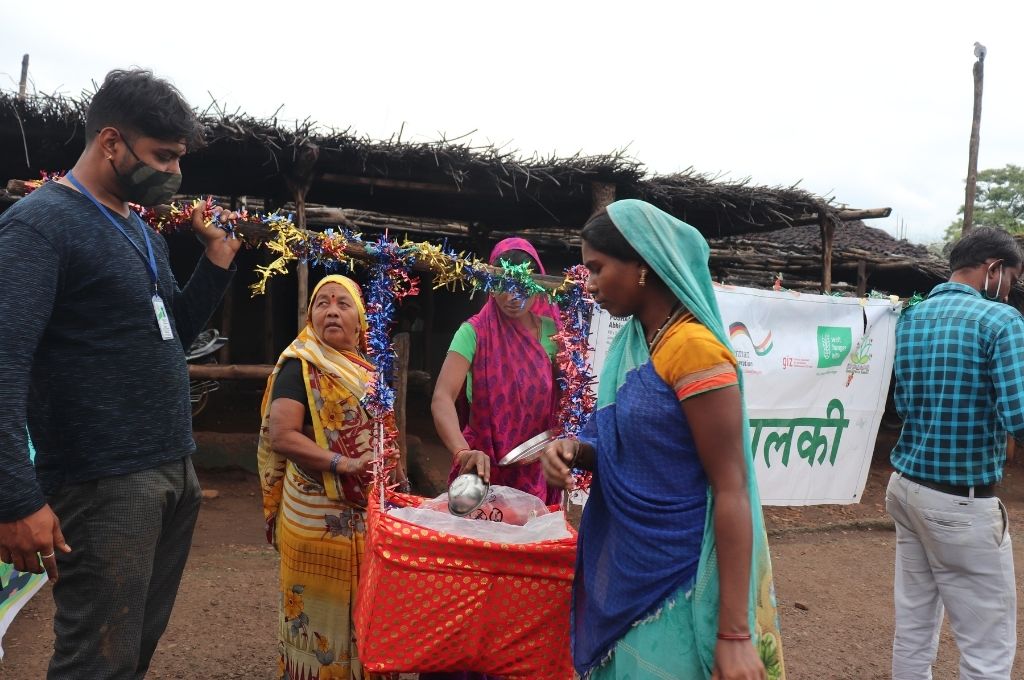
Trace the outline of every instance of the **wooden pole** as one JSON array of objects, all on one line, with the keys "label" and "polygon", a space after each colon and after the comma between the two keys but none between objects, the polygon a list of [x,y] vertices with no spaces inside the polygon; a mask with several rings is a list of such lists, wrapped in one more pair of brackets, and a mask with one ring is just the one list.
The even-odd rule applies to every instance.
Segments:
[{"label": "wooden pole", "polygon": [[982,52],[973,66],[974,86],[974,100],[973,115],[969,149],[969,161],[966,185],[962,234],[966,234],[973,226],[973,217],[977,178],[977,166],[980,137],[980,124],[982,104],[984,51]]},{"label": "wooden pole", "polygon": [[219,327],[219,331],[222,336],[229,338],[229,342],[224,345],[218,352],[218,361],[223,364],[230,364],[231,360],[231,346],[230,339],[232,328],[234,286],[233,281],[225,293],[222,301]]},{"label": "wooden pole", "polygon": [[[224,294],[220,309],[220,317],[218,329],[222,337],[230,338],[232,331],[235,280],[232,280]],[[232,347],[230,341],[217,352],[217,361],[222,364],[230,364]],[[239,210],[239,206],[244,204],[244,198],[231,197],[230,208],[233,212]]]},{"label": "wooden pole", "polygon": [[[269,289],[263,297],[264,298],[263,313],[263,357],[264,361],[274,363],[277,357],[274,341],[274,316],[273,291]],[[264,251],[264,261],[267,265],[274,259],[273,255],[268,251]]]},{"label": "wooden pole", "polygon": [[[309,267],[307,262],[300,261],[296,268],[298,281],[297,292],[297,332],[304,328],[306,321],[306,309],[308,305],[309,287]],[[306,230],[305,201],[305,190],[295,192],[296,212],[296,226],[302,230]]]},{"label": "wooden pole", "polygon": [[595,214],[616,200],[616,184],[595,181],[591,183],[592,205],[591,215]]},{"label": "wooden pole", "polygon": [[394,405],[396,425],[399,434],[398,443],[401,455],[401,463],[402,469],[407,471],[406,463],[407,459],[407,441],[406,437],[408,380],[411,337],[409,333],[404,332],[396,335],[393,339],[393,348],[396,356],[395,369],[395,374],[393,378],[393,387],[395,391],[395,401]]},{"label": "wooden pole", "polygon": [[834,230],[834,224],[824,211],[820,211],[820,227],[822,243],[822,290],[825,295],[831,293],[832,283],[832,254]]},{"label": "wooden pole", "polygon": [[433,375],[431,359],[432,355],[435,308],[435,293],[433,285],[433,273],[425,273],[421,280],[420,293],[417,299],[420,309],[420,316],[423,321],[420,350],[421,364],[418,368],[424,370]]},{"label": "wooden pole", "polygon": [[[295,156],[294,161],[285,178],[286,184],[292,194],[296,209],[296,217],[295,226],[306,232],[306,195],[312,183],[316,163],[319,156],[319,147],[307,141],[298,150]],[[296,269],[298,281],[297,294],[297,332],[301,331],[305,324],[305,311],[308,305],[309,287],[309,268],[307,263],[300,261]]]},{"label": "wooden pole", "polygon": [[856,297],[864,297],[866,293],[868,275],[867,274],[867,264],[865,260],[862,259],[858,261],[857,268],[857,284]]},{"label": "wooden pole", "polygon": [[19,88],[18,99],[23,101],[26,97],[27,91],[27,83],[29,60],[29,55],[24,53],[22,61]]}]

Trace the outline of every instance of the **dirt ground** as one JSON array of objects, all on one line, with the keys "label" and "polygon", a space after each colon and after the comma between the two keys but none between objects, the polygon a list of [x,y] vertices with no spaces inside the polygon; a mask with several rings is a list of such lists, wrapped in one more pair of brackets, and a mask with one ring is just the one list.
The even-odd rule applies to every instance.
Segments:
[{"label": "dirt ground", "polygon": [[[767,509],[788,677],[792,680],[817,679],[875,680],[888,677],[892,628],[892,573],[896,538],[884,513],[883,496],[889,470],[877,464],[870,476],[862,504],[797,508]],[[172,618],[153,663],[149,678],[242,678],[271,680],[275,671],[276,553],[265,544],[255,476],[240,472],[202,473],[204,488],[218,490],[218,498],[204,500],[190,558]],[[52,599],[46,586],[17,618],[3,643],[7,655],[0,667],[0,679],[19,680],[42,678],[52,644]],[[1000,493],[1008,507],[1014,534],[1024,517],[1024,467],[1010,467]],[[934,678],[944,680],[957,677],[958,654],[947,627],[944,632]],[[1024,539],[1015,544],[1019,607],[1024,608],[1021,569],[1024,564]],[[1024,677],[1024,658],[1018,654],[1013,677]],[[430,449],[423,454],[434,459],[431,467],[439,469],[441,454]]]}]

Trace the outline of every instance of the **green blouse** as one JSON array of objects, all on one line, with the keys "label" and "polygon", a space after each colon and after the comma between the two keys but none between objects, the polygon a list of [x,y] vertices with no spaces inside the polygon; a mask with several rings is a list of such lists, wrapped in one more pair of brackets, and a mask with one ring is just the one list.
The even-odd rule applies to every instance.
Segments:
[{"label": "green blouse", "polygon": [[[472,403],[472,364],[476,349],[477,338],[474,327],[469,322],[464,322],[455,333],[449,348],[449,352],[454,352],[464,357],[471,364],[466,380],[466,394],[468,402]],[[540,317],[541,324],[540,335],[540,341],[552,362],[554,363],[558,348],[552,338],[557,332],[557,328],[553,319],[546,317]]]}]

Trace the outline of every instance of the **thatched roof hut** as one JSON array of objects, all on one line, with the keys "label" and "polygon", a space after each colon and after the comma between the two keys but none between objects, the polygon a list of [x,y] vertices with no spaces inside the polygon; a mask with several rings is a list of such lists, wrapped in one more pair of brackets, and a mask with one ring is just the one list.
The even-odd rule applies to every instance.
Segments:
[{"label": "thatched roof hut", "polygon": [[[909,297],[915,293],[926,294],[936,285],[948,279],[950,273],[947,260],[934,256],[923,246],[895,238],[883,230],[871,227],[858,220],[845,223],[836,231],[832,251],[833,291],[862,295],[873,290]],[[821,241],[818,228],[809,226],[794,226],[769,233],[751,233],[719,239],[711,239],[711,267],[716,279],[729,284],[764,288],[772,285],[777,277],[784,288],[817,293],[820,289],[821,255]]]},{"label": "thatched roof hut", "polygon": [[[482,233],[499,230],[579,229],[597,205],[611,198],[643,198],[690,222],[710,238],[777,229],[808,222],[839,224],[842,220],[865,215],[795,187],[757,187],[746,182],[722,181],[691,171],[668,176],[648,176],[640,163],[620,151],[604,155],[560,157],[522,156],[513,149],[474,145],[458,138],[427,142],[407,142],[397,135],[387,140],[370,140],[349,130],[322,129],[309,120],[287,126],[274,119],[262,120],[212,107],[203,113],[207,146],[184,157],[182,193],[256,197],[278,206],[294,200],[300,192],[306,202],[422,218],[465,221]],[[0,94],[0,180],[34,178],[42,171],[64,170],[74,164],[84,144],[84,100],[34,95],[23,101],[9,93]],[[865,216],[887,216],[883,209]]]}]

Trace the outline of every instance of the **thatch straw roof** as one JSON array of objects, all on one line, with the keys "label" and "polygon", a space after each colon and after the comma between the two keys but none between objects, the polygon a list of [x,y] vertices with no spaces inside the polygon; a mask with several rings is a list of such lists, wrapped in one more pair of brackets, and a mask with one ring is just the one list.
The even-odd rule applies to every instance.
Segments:
[{"label": "thatch straw roof", "polygon": [[[395,136],[387,140],[372,140],[347,130],[324,129],[308,120],[286,126],[275,119],[262,120],[213,106],[202,113],[208,146],[183,158],[183,193],[260,197],[277,206],[295,198],[288,181],[304,175],[309,179],[308,201],[332,206],[471,223],[478,230],[578,229],[591,214],[594,183],[615,185],[616,197],[641,197],[690,222],[710,237],[786,227],[822,215],[838,223],[842,206],[796,188],[758,187],[745,182],[726,182],[690,171],[670,176],[648,177],[641,163],[620,150],[605,155],[558,157],[524,156],[506,147],[473,145],[461,138],[412,143]],[[84,100],[53,96],[31,96],[24,101],[0,91],[0,187],[9,179],[30,179],[42,171],[65,170],[74,164],[84,144]]]}]

